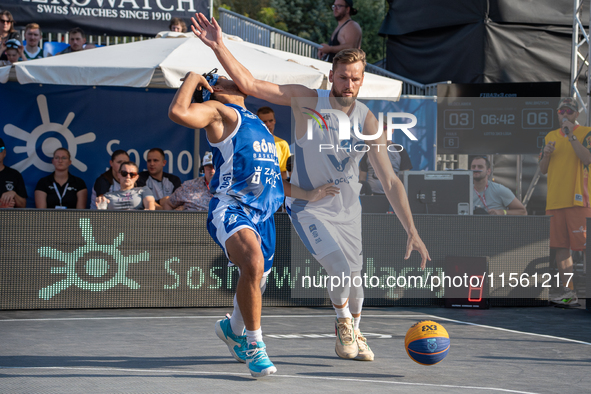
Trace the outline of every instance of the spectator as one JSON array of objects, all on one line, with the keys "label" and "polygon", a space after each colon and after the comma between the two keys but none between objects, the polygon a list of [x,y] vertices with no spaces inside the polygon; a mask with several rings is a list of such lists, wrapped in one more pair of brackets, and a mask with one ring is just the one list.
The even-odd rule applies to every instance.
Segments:
[{"label": "spectator", "polygon": [[274,132],[276,121],[274,111],[271,107],[262,107],[257,111],[257,115],[266,126],[269,131],[273,135],[278,155],[281,174],[283,179],[287,179],[287,172],[286,165],[287,161],[290,156],[290,151],[289,146],[285,140],[279,137],[275,136]]},{"label": "spectator", "polygon": [[14,20],[11,13],[8,11],[0,11],[0,60],[8,60],[5,53],[5,46],[7,41],[11,39],[20,39],[18,32],[15,31],[14,26]]},{"label": "spectator", "polygon": [[37,184],[35,191],[35,202],[36,208],[77,209],[85,209],[87,201],[88,191],[85,182],[80,178],[69,173],[69,167],[71,164],[71,156],[69,151],[64,148],[59,148],[54,152],[52,163],[55,169],[53,173],[40,179]]},{"label": "spectator", "polygon": [[16,170],[4,165],[4,160],[7,154],[5,145],[3,140],[0,137],[0,208],[25,208],[26,206],[27,193],[24,181],[22,175]]},{"label": "spectator", "polygon": [[176,18],[172,18],[169,26],[169,30],[173,32],[179,32],[186,33],[187,31],[187,27],[185,23],[182,19],[178,18],[174,17]]},{"label": "spectator", "polygon": [[210,201],[213,196],[209,189],[209,184],[212,178],[215,173],[215,169],[212,162],[213,156],[211,152],[206,152],[204,156],[200,170],[204,173],[204,177],[200,177],[184,182],[170,197],[165,197],[160,200],[162,207],[167,210],[208,211]]},{"label": "spectator", "polygon": [[475,213],[481,213],[493,215],[527,215],[526,209],[523,205],[507,187],[487,179],[491,176],[491,169],[490,162],[486,156],[477,156],[472,158],[470,168],[473,173],[473,184],[474,188],[473,203]]},{"label": "spectator", "polygon": [[[370,161],[368,159],[369,154],[365,154],[362,158],[359,165],[360,172],[359,173],[359,180],[367,183],[371,190],[371,194],[385,194],[383,187],[377,176],[376,172]],[[408,152],[404,149],[398,152],[390,146],[393,145],[392,141],[388,141],[388,145],[390,149],[387,150],[389,159],[396,175],[400,177],[402,176],[402,172],[413,169]]]},{"label": "spectator", "polygon": [[152,192],[156,201],[156,209],[161,209],[160,200],[165,197],[170,196],[175,190],[181,186],[181,181],[179,177],[175,175],[163,172],[163,169],[166,164],[165,155],[162,149],[158,148],[153,148],[148,151],[147,157],[148,171],[144,171],[139,174],[139,178],[136,184],[140,187],[147,186]]},{"label": "spectator", "polygon": [[155,202],[154,197],[151,191],[148,187],[135,187],[139,175],[137,164],[128,161],[121,164],[118,175],[121,189],[117,191],[113,191],[106,193],[102,196],[97,197],[96,203],[98,208],[104,201],[108,204],[106,209],[115,210],[155,210]]},{"label": "spectator", "polygon": [[26,45],[24,49],[24,55],[23,59],[30,60],[41,58],[43,58],[43,53],[42,49],[39,45],[42,36],[39,24],[33,23],[29,23],[25,28],[25,33]]},{"label": "spectator", "polygon": [[6,66],[11,65],[21,60],[26,60],[24,53],[24,46],[16,39],[11,39],[6,42],[5,46],[0,47],[0,50],[4,50],[7,60],[0,60],[0,66]]},{"label": "spectator", "polygon": [[362,31],[360,25],[350,18],[357,14],[357,10],[353,7],[353,0],[336,0],[332,6],[333,14],[337,22],[337,26],[334,31],[328,44],[323,43],[318,51],[318,58],[330,62],[332,62],[335,55],[341,50],[351,48],[361,49]]},{"label": "spectator", "polygon": [[556,249],[556,260],[562,283],[562,287],[559,295],[551,298],[552,302],[565,307],[579,306],[578,299],[572,280],[573,262],[570,250],[577,251],[586,251],[586,218],[591,217],[591,210],[588,191],[591,187],[591,179],[588,175],[588,167],[591,163],[591,156],[589,140],[591,128],[580,126],[577,121],[579,114],[579,105],[576,99],[570,98],[562,98],[558,106],[558,120],[561,127],[548,133],[545,138],[545,146],[542,151],[539,166],[542,174],[548,174],[547,185],[546,214],[551,216],[550,221],[550,247]]},{"label": "spectator", "polygon": [[58,55],[76,52],[83,50],[86,43],[86,36],[84,31],[80,27],[75,27],[69,31],[69,44],[70,46],[65,49],[57,54]]},{"label": "spectator", "polygon": [[110,167],[107,171],[99,176],[95,182],[91,195],[91,200],[90,209],[96,209],[96,198],[108,192],[120,190],[119,178],[118,175],[121,164],[130,160],[129,156],[125,150],[117,150],[111,155]]}]

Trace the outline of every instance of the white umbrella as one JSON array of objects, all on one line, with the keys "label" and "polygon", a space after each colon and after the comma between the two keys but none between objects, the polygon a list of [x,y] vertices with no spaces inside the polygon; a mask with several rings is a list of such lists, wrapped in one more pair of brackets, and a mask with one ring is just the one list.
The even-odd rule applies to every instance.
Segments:
[{"label": "white umbrella", "polygon": [[[182,77],[188,72],[205,73],[216,67],[221,74],[226,74],[213,52],[191,33],[184,33],[163,32],[158,35],[159,38],[131,43],[116,45],[30,61],[16,63],[14,67],[17,81],[23,84],[32,83],[93,86],[162,87],[178,88]],[[328,74],[331,67],[330,63],[248,43],[234,36],[225,35],[226,45],[235,57],[252,73],[255,78],[279,84],[298,83],[313,89],[329,87]],[[402,82],[366,73],[360,96],[398,98],[400,94]],[[1,67],[0,72],[0,83],[8,80],[10,67]]]},{"label": "white umbrella", "polygon": [[[93,49],[31,61],[19,62],[14,65],[17,79],[21,84],[36,83],[66,85],[143,87],[156,86],[178,88],[181,83],[180,79],[189,71],[205,73],[216,67],[223,73],[223,69],[212,51],[195,37],[176,34],[177,37],[160,38]],[[300,83],[313,88],[324,86],[325,76],[320,71],[253,50],[240,42],[227,39],[227,45],[232,52],[253,74],[257,78],[280,84],[291,83]],[[0,76],[4,75],[0,69]]]}]

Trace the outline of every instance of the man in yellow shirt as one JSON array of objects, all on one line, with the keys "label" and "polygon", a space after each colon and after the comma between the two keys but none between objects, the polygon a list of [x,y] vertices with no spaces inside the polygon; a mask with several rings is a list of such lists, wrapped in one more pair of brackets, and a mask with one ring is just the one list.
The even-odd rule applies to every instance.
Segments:
[{"label": "man in yellow shirt", "polygon": [[287,179],[287,171],[286,166],[287,160],[290,156],[290,151],[289,146],[287,142],[281,138],[275,136],[274,131],[275,126],[276,122],[274,112],[272,108],[264,106],[260,108],[257,112],[257,116],[261,119],[273,136],[277,151],[279,160],[279,164],[282,176],[283,179]]},{"label": "man in yellow shirt", "polygon": [[573,272],[573,263],[570,250],[579,251],[585,251],[586,235],[586,218],[591,216],[591,209],[589,199],[590,181],[589,176],[589,164],[591,164],[591,128],[580,126],[576,120],[579,115],[579,104],[574,98],[562,98],[558,107],[558,117],[560,128],[552,131],[547,134],[539,165],[541,172],[548,175],[548,183],[546,214],[551,215],[550,242],[550,247],[556,249],[556,260],[564,288],[563,293],[550,300],[558,305],[569,306],[578,306],[578,299],[573,284],[572,276]]}]

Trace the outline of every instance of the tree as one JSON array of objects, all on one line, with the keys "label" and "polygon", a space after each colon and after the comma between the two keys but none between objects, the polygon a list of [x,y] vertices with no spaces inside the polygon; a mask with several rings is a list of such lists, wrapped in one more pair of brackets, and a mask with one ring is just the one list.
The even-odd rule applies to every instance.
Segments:
[{"label": "tree", "polygon": [[[330,7],[335,0],[216,0],[215,5],[223,1],[221,6],[248,17],[308,40],[318,43],[329,42],[332,33],[337,25]],[[362,48],[366,53],[368,62],[373,63],[379,61],[385,56],[384,49],[384,39],[378,35],[379,30],[386,13],[386,0],[356,0],[354,6],[359,12],[351,18],[359,23],[363,31]]]}]

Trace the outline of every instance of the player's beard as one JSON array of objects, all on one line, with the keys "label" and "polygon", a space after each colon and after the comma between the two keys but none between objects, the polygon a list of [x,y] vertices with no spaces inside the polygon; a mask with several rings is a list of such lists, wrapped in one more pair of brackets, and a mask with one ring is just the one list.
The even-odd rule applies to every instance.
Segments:
[{"label": "player's beard", "polygon": [[[354,94],[353,96],[349,97],[345,97],[343,96],[343,92],[337,92],[333,85],[332,90],[332,94],[335,98],[338,104],[344,107],[347,107],[353,104],[357,97],[358,96]],[[349,92],[353,93],[352,91]]]}]

